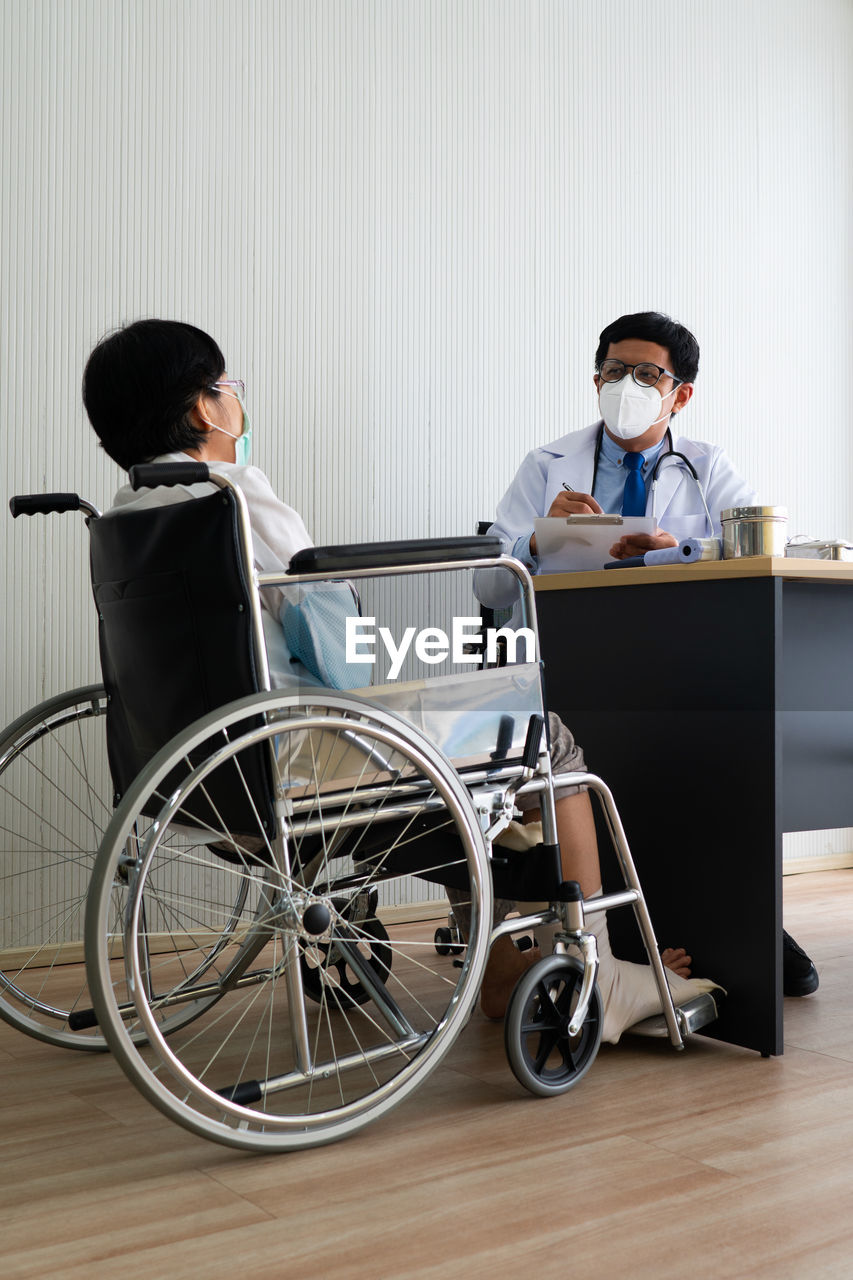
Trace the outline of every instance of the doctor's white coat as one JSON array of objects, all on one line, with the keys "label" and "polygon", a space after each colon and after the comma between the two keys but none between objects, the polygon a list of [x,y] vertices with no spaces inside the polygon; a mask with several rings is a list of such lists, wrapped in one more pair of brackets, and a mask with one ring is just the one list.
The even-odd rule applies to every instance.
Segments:
[{"label": "doctor's white coat", "polygon": [[[601,421],[583,430],[568,434],[528,453],[498,507],[491,532],[501,535],[509,551],[520,536],[532,532],[534,519],[545,515],[565,483],[580,492],[591,493],[596,440]],[[720,536],[720,512],[728,507],[755,504],[756,493],[738,473],[720,446],[677,436],[673,448],[689,459],[697,471],[715,526],[715,536]],[[678,538],[710,536],[700,496],[694,481],[685,465],[675,460],[660,467],[655,498],[655,513],[658,525]],[[651,500],[649,496],[646,514],[651,516]]]},{"label": "doctor's white coat", "polygon": [[[599,421],[580,431],[569,433],[528,453],[499,505],[490,533],[500,535],[509,554],[520,537],[533,532],[533,520],[546,514],[565,483],[581,493],[592,493],[596,440],[603,423]],[[720,512],[728,507],[756,504],[756,493],[738,473],[720,446],[683,437],[674,438],[674,450],[684,454],[696,469],[715,526],[714,536],[721,537]],[[655,515],[658,526],[679,539],[710,536],[698,487],[684,464],[676,460],[661,465],[655,494]],[[510,575],[502,574],[492,582],[492,573],[477,574],[477,594],[483,602],[498,607],[507,603],[504,582]],[[646,515],[652,515],[652,500],[649,494]]]}]

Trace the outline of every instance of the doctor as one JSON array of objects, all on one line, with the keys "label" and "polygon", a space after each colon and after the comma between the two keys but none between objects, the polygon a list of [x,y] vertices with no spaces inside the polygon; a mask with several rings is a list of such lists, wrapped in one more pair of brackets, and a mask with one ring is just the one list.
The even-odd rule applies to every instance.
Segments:
[{"label": "doctor", "polygon": [[[539,568],[533,522],[537,517],[598,514],[653,515],[657,524],[654,533],[622,537],[610,548],[613,559],[623,559],[655,549],[673,546],[686,537],[721,536],[720,512],[728,507],[755,504],[756,496],[720,447],[674,434],[673,419],[685,409],[692,398],[699,362],[699,346],[691,331],[658,311],[621,316],[602,331],[595,357],[595,376],[601,418],[589,427],[566,435],[528,453],[497,509],[495,521],[489,532],[501,536],[507,551],[523,562],[534,575]],[[788,933],[783,934],[784,995],[801,996],[815,992],[820,981],[814,964]],[[496,609],[512,602],[500,594],[503,579],[478,574],[477,595]]]},{"label": "doctor", "polygon": [[[611,554],[618,559],[669,546],[691,536],[720,536],[720,511],[730,506],[754,504],[757,495],[735,469],[721,447],[676,435],[673,419],[687,407],[692,396],[699,363],[699,346],[688,329],[658,312],[644,312],[621,317],[602,331],[595,357],[595,381],[602,418],[584,430],[572,432],[529,453],[499,505],[491,532],[501,535],[508,550],[536,573],[538,562],[533,522],[536,517],[597,513],[655,516],[657,527],[652,534],[624,537],[614,544]],[[709,527],[703,495],[714,527]],[[698,485],[688,465],[696,471]]]}]

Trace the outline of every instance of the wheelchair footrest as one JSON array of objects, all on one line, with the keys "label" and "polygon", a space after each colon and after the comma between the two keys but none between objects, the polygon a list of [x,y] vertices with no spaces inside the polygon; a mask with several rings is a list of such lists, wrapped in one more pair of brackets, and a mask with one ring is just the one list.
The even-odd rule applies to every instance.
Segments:
[{"label": "wheelchair footrest", "polygon": [[[722,990],[714,993],[703,992],[675,1009],[682,1034],[686,1035],[696,1031],[716,1020],[719,1015],[719,1009],[715,996],[722,997]],[[669,1038],[669,1033],[663,1013],[645,1019],[626,1030],[625,1034],[659,1038]]]}]

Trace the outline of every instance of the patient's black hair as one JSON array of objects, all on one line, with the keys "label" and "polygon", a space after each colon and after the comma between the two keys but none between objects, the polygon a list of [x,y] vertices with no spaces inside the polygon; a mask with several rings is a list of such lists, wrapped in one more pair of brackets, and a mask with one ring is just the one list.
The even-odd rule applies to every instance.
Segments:
[{"label": "patient's black hair", "polygon": [[606,357],[610,345],[629,339],[637,339],[652,342],[667,349],[671,358],[671,370],[681,382],[693,382],[697,376],[699,363],[699,346],[693,334],[685,327],[664,314],[656,312],[642,312],[622,316],[608,326],[601,332],[595,358],[596,371]]},{"label": "patient's black hair", "polygon": [[90,354],[83,376],[82,393],[88,416],[107,454],[123,468],[149,461],[165,453],[198,448],[206,434],[193,424],[189,416],[201,393],[219,394],[212,385],[225,374],[225,359],[219,347],[209,335],[192,325],[175,321],[142,319],[104,337]]}]

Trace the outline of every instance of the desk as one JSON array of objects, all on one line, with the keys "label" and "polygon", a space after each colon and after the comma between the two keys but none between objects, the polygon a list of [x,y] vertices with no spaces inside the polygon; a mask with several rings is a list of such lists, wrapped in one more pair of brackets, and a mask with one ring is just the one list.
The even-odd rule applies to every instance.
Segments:
[{"label": "desk", "polygon": [[562,716],[584,748],[588,766],[613,789],[661,944],[688,947],[694,956],[694,972],[715,978],[730,991],[722,1017],[707,1033],[766,1054],[783,1053],[782,946],[782,833],[853,825],[853,564],[765,557],[728,561],[545,576],[535,580],[547,705]]}]

